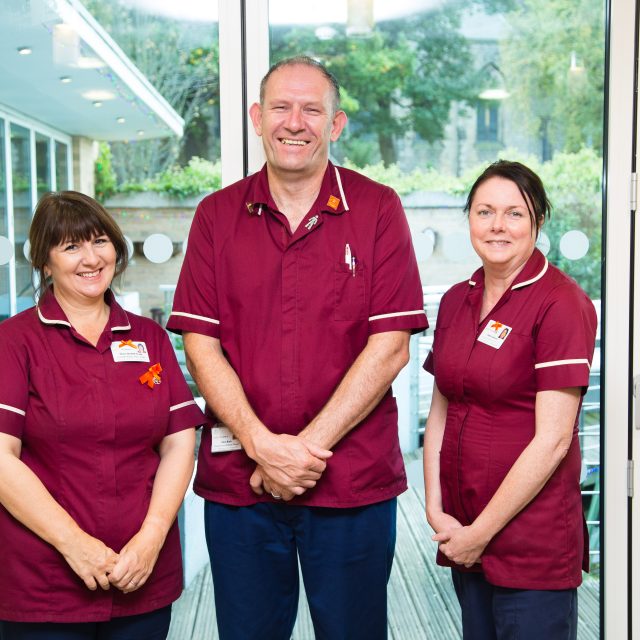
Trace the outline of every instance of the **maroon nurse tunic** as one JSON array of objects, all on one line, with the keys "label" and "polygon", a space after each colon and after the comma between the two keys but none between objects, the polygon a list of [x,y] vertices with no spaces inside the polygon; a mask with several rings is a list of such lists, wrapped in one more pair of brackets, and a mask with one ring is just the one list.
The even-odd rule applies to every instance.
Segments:
[{"label": "maroon nurse tunic", "polygon": [[[441,301],[432,350],[425,363],[425,369],[433,374],[438,388],[449,401],[440,458],[440,476],[444,510],[465,525],[471,524],[491,498],[520,454],[535,435],[535,399],[538,391],[577,387],[587,390],[597,324],[594,306],[578,285],[535,250],[518,277],[483,321],[479,322],[484,286],[484,271],[480,268],[470,279],[451,288]],[[581,463],[576,420],[570,450],[539,494],[492,539],[482,557],[482,563],[472,570],[483,571],[487,580],[497,586],[526,589],[569,589],[581,584],[581,569],[588,570],[588,538],[582,510],[579,482]],[[437,563],[464,570],[439,553]]]},{"label": "maroon nurse tunic", "polygon": [[[106,299],[110,306],[110,318],[95,348],[74,330],[52,294],[46,294],[38,305],[0,323],[0,431],[22,440],[21,460],[35,473],[56,500],[84,530],[118,552],[138,530],[148,510],[155,473],[159,464],[158,446],[165,436],[204,423],[204,418],[186,384],[165,331],[153,321],[125,312],[107,291]],[[27,622],[89,622],[148,612],[166,606],[180,596],[182,588],[182,569],[178,523],[171,527],[154,569],[145,586],[127,595],[116,589],[90,591],[57,550],[21,524],[0,505],[0,620]],[[162,369],[156,384],[141,384],[139,378],[158,362]]]}]

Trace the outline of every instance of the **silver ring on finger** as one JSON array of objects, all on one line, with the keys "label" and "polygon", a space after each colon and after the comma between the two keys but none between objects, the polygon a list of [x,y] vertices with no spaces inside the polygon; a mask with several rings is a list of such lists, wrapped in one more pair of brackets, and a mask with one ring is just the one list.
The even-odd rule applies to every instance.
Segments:
[{"label": "silver ring on finger", "polygon": [[283,497],[281,495],[277,494],[273,491],[270,492],[273,498],[277,500],[279,500]]}]

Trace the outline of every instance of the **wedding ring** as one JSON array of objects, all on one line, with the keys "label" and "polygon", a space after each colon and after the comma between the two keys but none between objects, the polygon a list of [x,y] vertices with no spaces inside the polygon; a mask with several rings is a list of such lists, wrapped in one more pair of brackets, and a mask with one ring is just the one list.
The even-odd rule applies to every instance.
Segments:
[{"label": "wedding ring", "polygon": [[282,496],[271,491],[271,494],[274,499],[279,500],[283,497]]}]

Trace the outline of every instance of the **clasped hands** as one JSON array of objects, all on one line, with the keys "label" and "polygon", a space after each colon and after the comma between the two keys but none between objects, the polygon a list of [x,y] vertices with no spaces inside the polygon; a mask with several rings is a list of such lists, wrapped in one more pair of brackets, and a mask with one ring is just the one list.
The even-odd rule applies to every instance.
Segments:
[{"label": "clasped hands", "polygon": [[450,561],[468,568],[482,561],[481,557],[489,541],[482,536],[473,525],[464,526],[454,518],[446,513],[442,513],[430,519],[430,524],[436,533],[431,538],[439,544],[439,549]]},{"label": "clasped hands", "polygon": [[98,539],[79,529],[61,552],[71,568],[83,581],[86,587],[93,591],[99,587],[107,591],[112,585],[125,593],[133,592],[145,584],[154,567],[165,537],[160,530],[151,525],[145,524],[135,536],[117,553]]},{"label": "clasped hands", "polygon": [[256,494],[260,495],[267,491],[273,496],[288,501],[314,487],[326,468],[326,461],[333,453],[313,443],[302,436],[266,433],[256,442],[254,459],[257,465],[250,479],[251,488]]}]

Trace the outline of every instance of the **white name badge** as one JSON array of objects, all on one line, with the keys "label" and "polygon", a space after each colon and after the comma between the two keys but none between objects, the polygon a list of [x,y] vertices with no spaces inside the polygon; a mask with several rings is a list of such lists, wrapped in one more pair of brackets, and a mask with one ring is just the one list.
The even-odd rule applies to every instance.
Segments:
[{"label": "white name badge", "polygon": [[145,342],[141,341],[125,340],[120,341],[115,341],[111,343],[111,349],[113,356],[115,362],[150,362],[148,351]]},{"label": "white name badge", "polygon": [[504,343],[511,332],[512,328],[498,321],[490,320],[483,330],[477,340],[498,350]]},{"label": "white name badge", "polygon": [[240,442],[233,434],[228,427],[221,423],[216,423],[211,430],[211,449],[212,453],[228,452],[242,449],[242,446]]}]

